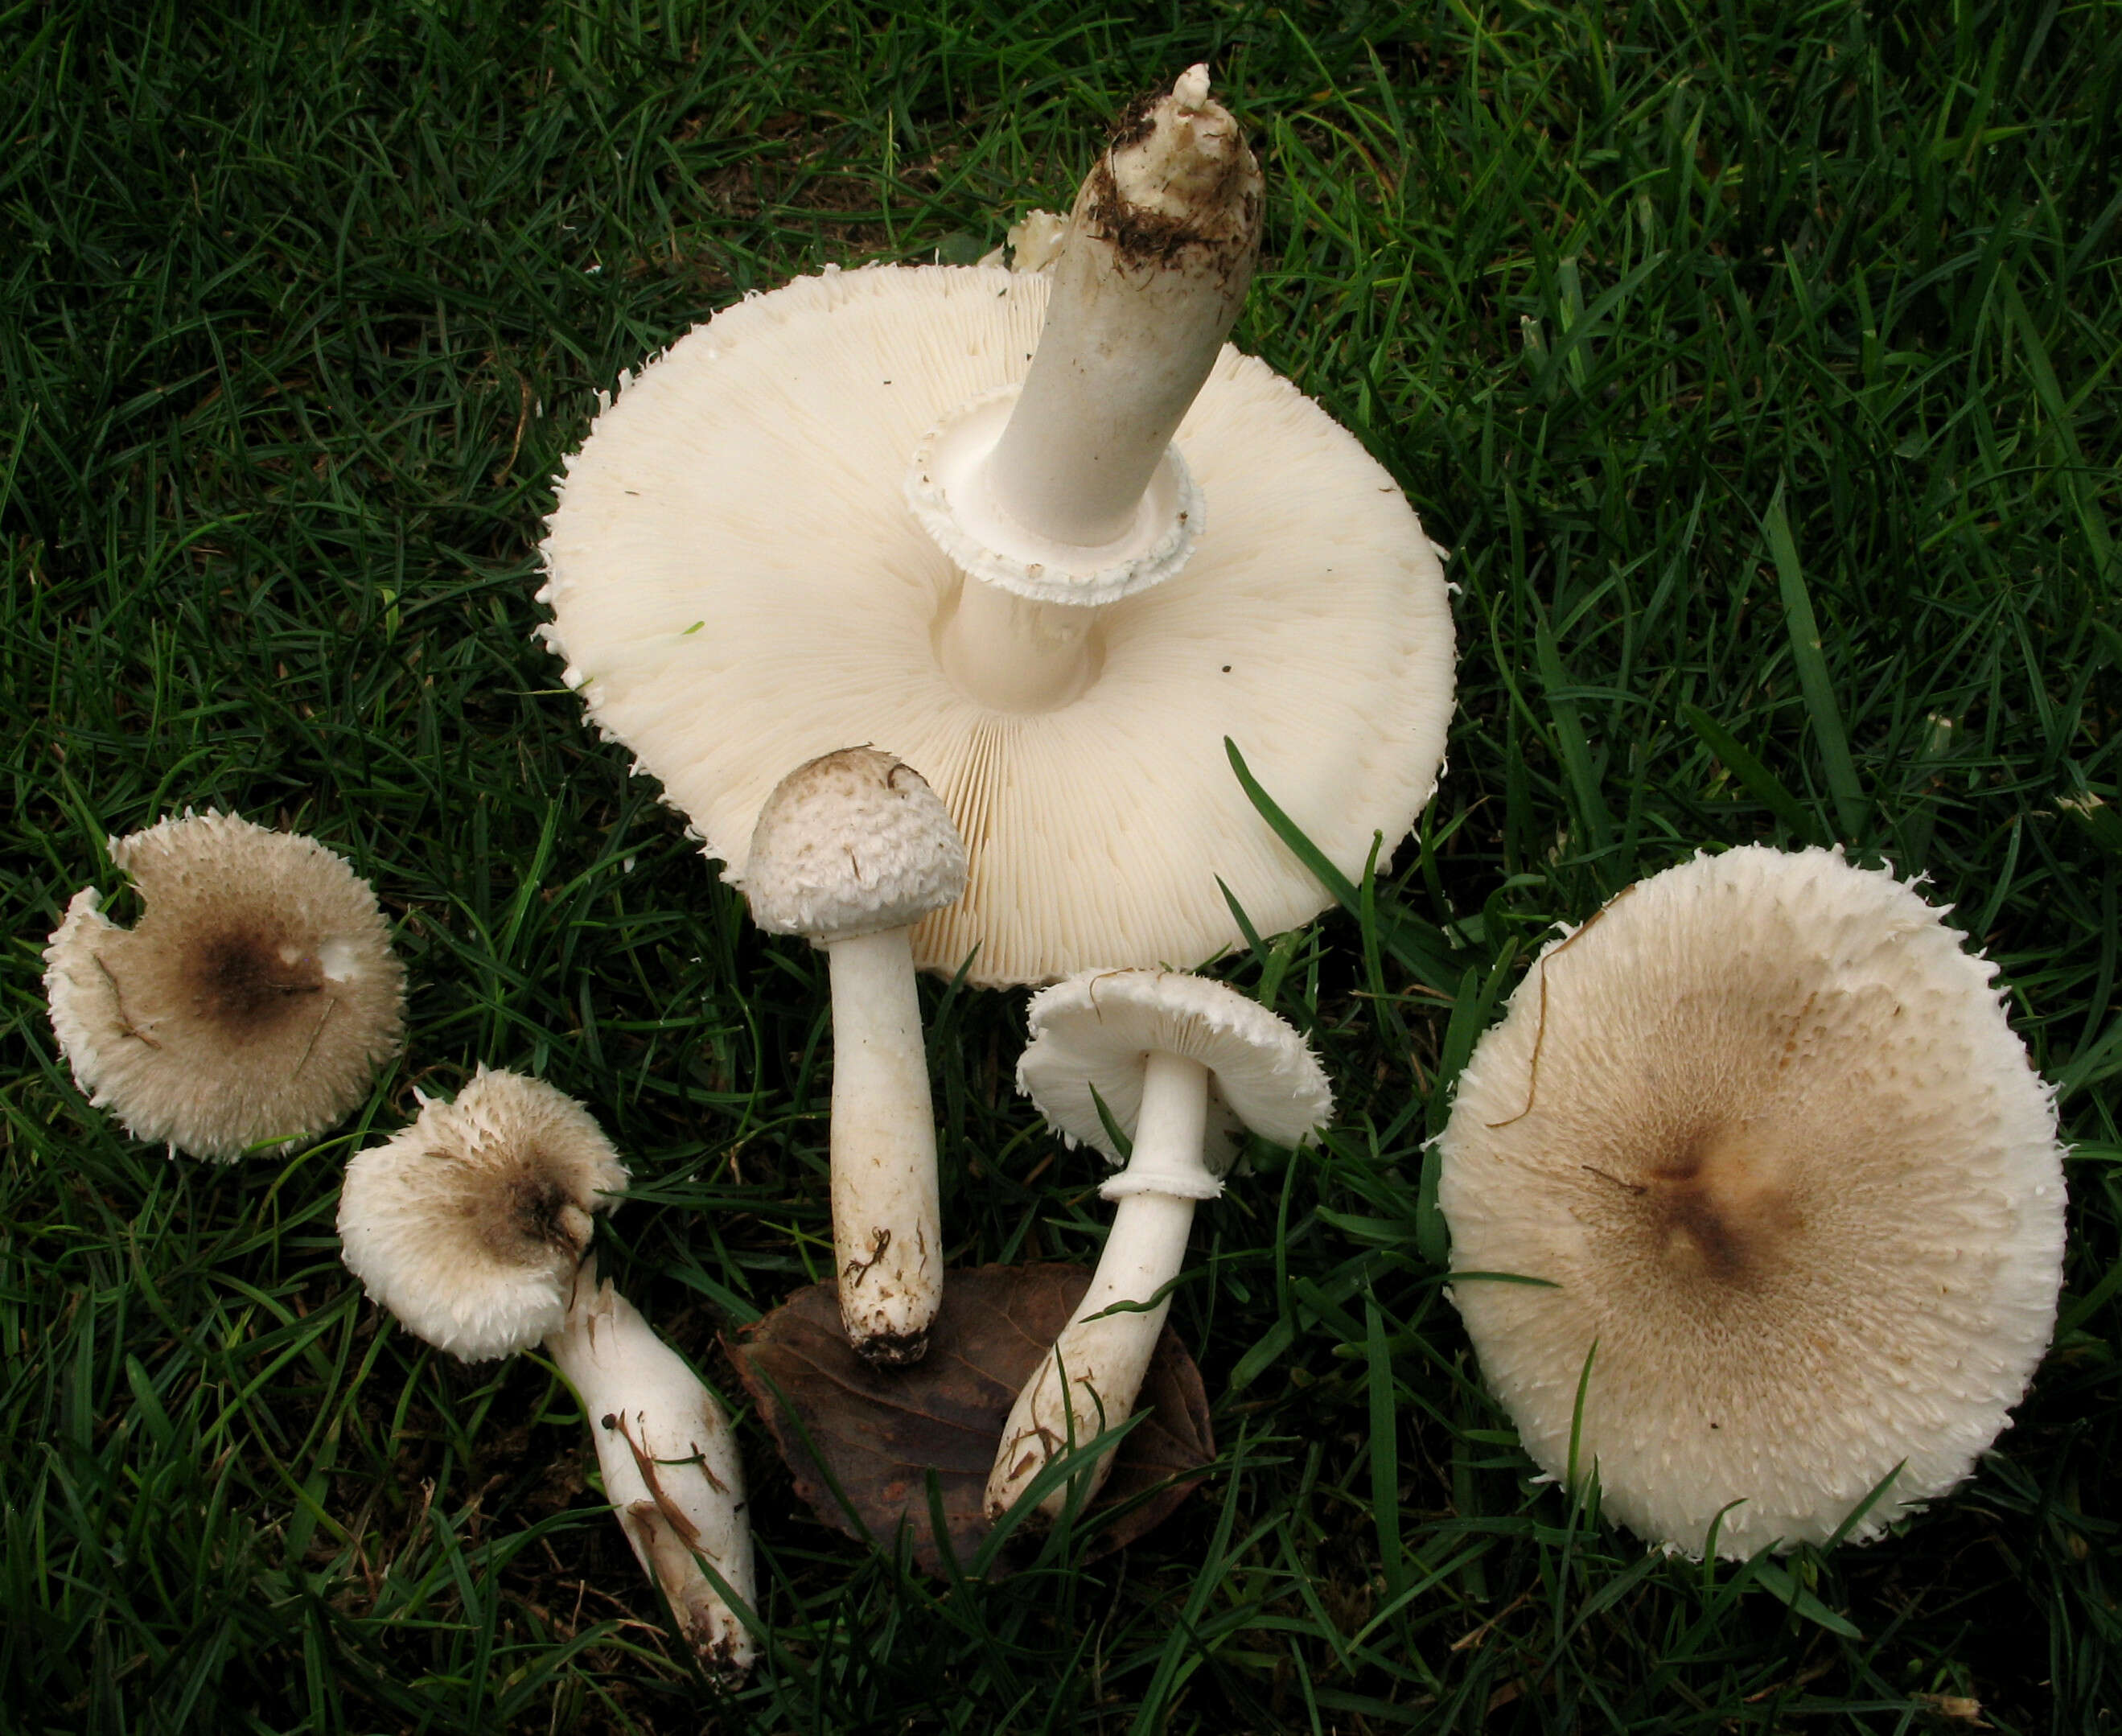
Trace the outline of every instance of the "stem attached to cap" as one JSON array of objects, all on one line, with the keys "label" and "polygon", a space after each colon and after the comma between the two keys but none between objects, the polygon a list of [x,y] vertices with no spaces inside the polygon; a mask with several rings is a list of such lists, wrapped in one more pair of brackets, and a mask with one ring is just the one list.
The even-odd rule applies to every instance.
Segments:
[{"label": "stem attached to cap", "polygon": [[[1009,1509],[1049,1460],[1125,1420],[1132,1411],[1169,1308],[1169,1288],[1182,1269],[1196,1201],[1217,1196],[1221,1186],[1203,1159],[1209,1073],[1200,1063],[1165,1052],[1149,1055],[1129,1166],[1101,1188],[1102,1196],[1117,1202],[1114,1224],[1089,1289],[1039,1370],[1020,1393],[1007,1421],[985,1495],[985,1510],[993,1518]],[[1039,1519],[1058,1519],[1076,1487],[1087,1504],[1110,1472],[1114,1451],[1110,1449],[1040,1502]]]}]

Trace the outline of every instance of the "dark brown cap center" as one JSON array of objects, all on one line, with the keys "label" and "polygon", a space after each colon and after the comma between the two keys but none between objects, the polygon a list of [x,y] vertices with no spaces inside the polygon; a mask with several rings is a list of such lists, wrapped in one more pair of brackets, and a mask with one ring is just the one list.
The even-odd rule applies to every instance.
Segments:
[{"label": "dark brown cap center", "polygon": [[239,929],[224,931],[202,942],[194,949],[185,971],[191,1004],[203,1019],[233,1034],[254,1037],[287,1020],[295,1007],[325,989],[322,966],[313,949],[297,946],[277,932]]},{"label": "dark brown cap center", "polygon": [[1681,1144],[1666,1161],[1643,1172],[1641,1205],[1644,1223],[1664,1263],[1675,1273],[1727,1286],[1750,1289],[1766,1277],[1783,1245],[1802,1227],[1802,1220],[1779,1177],[1783,1167],[1741,1127],[1704,1129]]}]

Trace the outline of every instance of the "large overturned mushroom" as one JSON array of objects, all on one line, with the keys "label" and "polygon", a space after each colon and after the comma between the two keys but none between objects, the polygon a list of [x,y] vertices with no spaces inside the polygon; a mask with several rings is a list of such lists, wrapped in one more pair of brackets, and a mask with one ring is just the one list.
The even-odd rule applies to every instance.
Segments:
[{"label": "large overturned mushroom", "polygon": [[402,1039],[404,978],[373,891],[342,859],[312,838],[261,827],[231,814],[185,814],[108,843],[110,858],[138,889],[143,911],[129,929],[110,922],[94,887],[77,892],[45,950],[45,984],[53,1027],[78,1084],[136,1136],[217,1161],[291,1149],[324,1134],[360,1103]]},{"label": "large overturned mushroom", "polygon": [[1253,807],[1228,767],[1227,737],[1298,826],[1348,874],[1405,836],[1437,780],[1451,700],[1452,633],[1438,560],[1392,477],[1289,381],[1225,345],[1258,246],[1261,183],[1239,130],[1194,68],[1166,95],[1130,109],[1078,197],[1052,278],[973,266],[829,271],[726,309],[624,384],[568,466],[545,544],[550,643],[599,728],[624,742],[741,885],[754,817],[782,770],[853,741],[885,742],[925,774],[951,812],[970,859],[966,895],[915,929],[916,962],[989,985],[1042,980],[1094,966],[1196,963],[1240,938],[1232,898],[1260,933],[1292,927],[1322,909],[1327,895]]},{"label": "large overturned mushroom", "polygon": [[2059,1284],[2065,1194],[2051,1097],[2005,1020],[1988,964],[1910,887],[1827,853],[1749,847],[1689,862],[1632,887],[1592,921],[1547,948],[1465,1069],[1442,1144],[1439,1200],[1451,1228],[1455,1294],[1488,1380],[1546,1473],[1598,1477],[1605,1512],[1652,1540],[1696,1555],[1825,1541],[1885,1485],[1848,1533],[1861,1540],[1964,1479],[2022,1395],[2050,1338]]}]

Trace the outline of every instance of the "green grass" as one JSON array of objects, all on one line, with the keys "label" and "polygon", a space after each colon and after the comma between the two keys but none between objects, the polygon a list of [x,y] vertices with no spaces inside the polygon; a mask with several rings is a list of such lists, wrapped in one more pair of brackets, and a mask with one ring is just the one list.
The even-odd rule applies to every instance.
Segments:
[{"label": "green grass", "polygon": [[[1178,8],[567,5],[110,7],[0,7],[0,695],[8,1069],[0,1084],[0,1729],[38,1731],[1937,1730],[1965,1696],[2003,1731],[2113,1729],[2122,1703],[2122,1275],[2117,897],[2122,878],[2122,7],[2094,0],[2013,5],[1211,6]],[[1272,177],[1267,254],[1237,335],[1360,433],[1455,551],[1462,687],[1447,778],[1420,835],[1345,911],[1222,967],[1315,1036],[1343,1106],[1323,1150],[1275,1161],[1203,1215],[1174,1317],[1207,1373],[1222,1457],[1184,1514],[1117,1560],[1047,1563],[1001,1585],[928,1584],[797,1514],[762,1427],[743,1414],[774,1656],[732,1701],[691,1678],[586,1475],[594,1462],[567,1390],[535,1360],[468,1370],[381,1323],[339,1264],[332,1222],[344,1158],[484,1061],[537,1070],[593,1107],[636,1167],[606,1260],[653,1318],[731,1393],[713,1334],[819,1275],[826,1238],[824,988],[813,957],[757,934],[618,747],[598,742],[531,635],[539,521],[601,386],[736,295],[832,261],[971,258],[1029,205],[1065,199],[1097,128],[1129,95],[1209,53]],[[1547,928],[1704,845],[1830,840],[1917,873],[1995,959],[2076,1147],[2063,1327],[2020,1417],[1965,1489],[1874,1546],[1741,1565],[1666,1561],[1543,1486],[1482,1389],[1438,1278],[1447,1242],[1423,1156],[1458,1066]],[[414,977],[411,1050],[358,1121],[308,1153],[217,1169],[136,1146],[89,1111],[54,1053],[39,952],[111,834],[210,802],[317,833],[376,880]],[[1010,1087],[1022,999],[928,987],[953,1258],[1091,1257],[1103,1231],[1087,1154],[1060,1156]]]}]

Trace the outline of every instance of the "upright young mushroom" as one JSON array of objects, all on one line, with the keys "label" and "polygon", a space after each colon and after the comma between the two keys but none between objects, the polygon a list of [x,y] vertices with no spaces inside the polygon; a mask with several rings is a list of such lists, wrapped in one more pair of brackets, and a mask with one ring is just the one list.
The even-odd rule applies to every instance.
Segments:
[{"label": "upright young mushroom", "polygon": [[[1170,1305],[1169,1288],[1180,1274],[1195,1203],[1219,1196],[1241,1127],[1280,1145],[1296,1145],[1331,1116],[1331,1088],[1301,1036],[1278,1017],[1225,985],[1192,976],[1133,970],[1082,973],[1033,996],[1026,1017],[1034,1037],[1019,1063],[1018,1084],[1069,1144],[1087,1142],[1125,1167],[1100,1190],[1117,1205],[1112,1228],[1088,1291],[1037,1373],[1020,1394],[1003,1430],[985,1501],[991,1517],[1010,1509],[1049,1461],[1129,1417]],[[1073,1483],[1087,1501],[1110,1470],[1110,1449]],[[1058,1518],[1070,1496],[1067,1485],[1043,1499],[1041,1516]],[[1132,1144],[1124,1161],[1100,1115],[1100,1104]]]},{"label": "upright young mushroom", "polygon": [[1451,1229],[1455,1294],[1489,1382],[1546,1473],[1598,1476],[1607,1514],[1671,1549],[1736,1556],[1828,1538],[1878,1484],[1892,1481],[1849,1534],[1862,1540],[1961,1480],[2005,1423],[2049,1342],[2060,1279],[2065,1195],[2052,1100],[2006,1022],[1988,964],[1912,888],[1829,853],[1749,847],[1690,861],[1640,882],[1544,953],[1461,1074],[1442,1151],[1439,1201]]},{"label": "upright young mushroom", "polygon": [[609,1210],[628,1181],[624,1163],[582,1106],[536,1079],[482,1068],[452,1102],[428,1101],[413,1125],[348,1163],[338,1216],[344,1261],[373,1298],[420,1338],[469,1362],[506,1356],[543,1342],[585,1407],[604,1472],[605,1492],[640,1562],[668,1599],[682,1635],[708,1668],[733,1675],[749,1668],[756,1649],[750,1634],[700,1567],[703,1558],[749,1603],[755,1585],[741,1466],[731,1432],[712,1393],[608,1281],[600,1285],[587,1249],[596,1213]]},{"label": "upright young mushroom", "polygon": [[133,881],[144,908],[133,928],[119,928],[105,916],[95,887],[77,892],[45,950],[45,983],[53,1027],[78,1083],[97,1107],[110,1108],[133,1136],[223,1162],[254,1149],[282,1153],[323,1135],[360,1103],[402,1039],[404,978],[372,887],[315,839],[263,828],[232,815],[187,813],[108,844],[111,862]]},{"label": "upright young mushroom", "polygon": [[924,770],[967,842],[967,893],[915,926],[915,964],[991,985],[1046,980],[1096,965],[1198,962],[1240,939],[1224,887],[1261,933],[1307,920],[1327,895],[1254,808],[1229,769],[1227,737],[1306,835],[1348,874],[1405,835],[1437,780],[1452,699],[1452,632],[1441,566],[1397,485],[1354,438],[1261,363],[1223,346],[1257,243],[1259,170],[1197,68],[1166,95],[1131,109],[1084,185],[1053,275],[978,267],[831,270],[726,309],[628,382],[568,465],[545,544],[550,643],[599,728],[624,742],[742,885],[754,817],[779,770],[853,741],[882,741]]},{"label": "upright young mushroom", "polygon": [[830,1140],[835,1275],[844,1322],[854,1347],[873,1363],[907,1363],[920,1358],[942,1295],[943,1261],[934,1126],[910,942],[911,924],[963,892],[966,857],[948,813],[917,770],[890,755],[866,746],[842,749],[801,765],[778,784],[761,810],[752,840],[746,887],[755,922],[770,932],[802,934],[826,952],[832,1000],[834,1062]]}]

